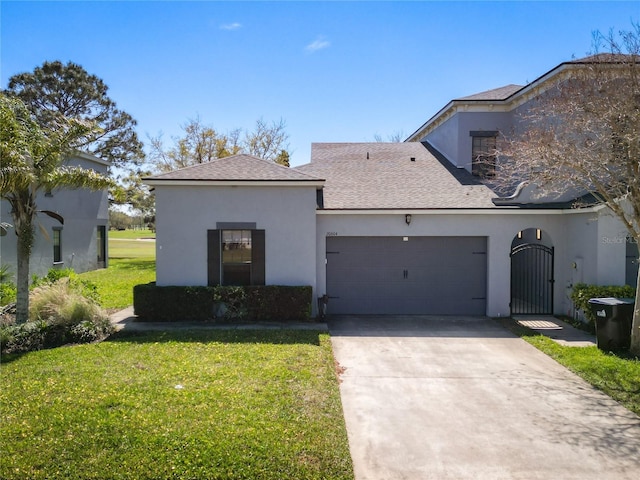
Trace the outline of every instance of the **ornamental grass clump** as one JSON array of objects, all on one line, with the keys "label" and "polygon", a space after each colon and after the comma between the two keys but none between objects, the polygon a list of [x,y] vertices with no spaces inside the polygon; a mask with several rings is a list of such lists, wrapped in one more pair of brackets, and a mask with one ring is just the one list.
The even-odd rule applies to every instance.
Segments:
[{"label": "ornamental grass clump", "polygon": [[3,326],[0,336],[2,353],[19,353],[46,348],[50,348],[72,343],[86,343],[102,339],[114,331],[108,317],[95,300],[82,294],[82,290],[68,278],[63,278],[53,283],[45,284],[34,289],[31,293],[29,312],[29,321],[23,324]]},{"label": "ornamental grass clump", "polygon": [[105,316],[100,307],[91,299],[82,295],[77,290],[73,288],[69,279],[64,278],[49,285],[44,285],[33,290],[30,300],[29,321],[45,320],[50,324],[75,324],[83,320],[99,319]]}]

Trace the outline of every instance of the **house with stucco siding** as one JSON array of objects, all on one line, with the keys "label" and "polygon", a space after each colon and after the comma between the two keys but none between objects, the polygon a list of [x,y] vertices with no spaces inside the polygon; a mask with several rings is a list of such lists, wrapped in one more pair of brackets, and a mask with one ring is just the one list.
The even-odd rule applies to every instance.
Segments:
[{"label": "house with stucco siding", "polygon": [[[108,229],[108,193],[106,189],[95,191],[84,189],[74,189],[61,188],[46,192],[41,192],[35,201],[41,213],[37,214],[35,223],[36,229],[33,249],[30,258],[30,273],[43,277],[52,268],[71,268],[79,273],[100,268],[106,268],[108,263],[107,233]],[[9,266],[11,272],[16,272],[16,249],[17,239],[13,227],[7,227],[0,238],[0,264]],[[110,164],[96,156],[81,152],[77,152],[65,160],[65,165],[90,169],[106,175]],[[0,221],[11,225],[13,221],[9,202],[4,200],[0,202]],[[64,223],[41,212],[52,212],[61,217]]]},{"label": "house with stucco siding", "polygon": [[145,179],[156,193],[157,261],[157,285],[271,284],[312,286],[314,296],[327,298],[327,314],[440,314],[504,316],[512,314],[572,314],[569,292],[575,283],[624,284],[637,276],[637,246],[629,242],[623,226],[606,207],[579,191],[552,198],[537,198],[532,187],[523,185],[506,197],[491,189],[491,158],[487,158],[500,132],[514,129],[527,104],[574,65],[568,61],[526,86],[511,85],[451,101],[402,143],[313,143],[310,163],[289,169],[252,156],[238,155]]}]

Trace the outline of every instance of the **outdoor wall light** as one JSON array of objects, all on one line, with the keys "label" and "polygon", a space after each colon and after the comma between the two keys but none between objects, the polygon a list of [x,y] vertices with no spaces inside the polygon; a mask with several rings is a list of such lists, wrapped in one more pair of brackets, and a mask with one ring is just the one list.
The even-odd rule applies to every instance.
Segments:
[{"label": "outdoor wall light", "polygon": [[410,225],[412,219],[412,215],[410,214],[406,214],[405,217],[405,221],[407,225]]}]

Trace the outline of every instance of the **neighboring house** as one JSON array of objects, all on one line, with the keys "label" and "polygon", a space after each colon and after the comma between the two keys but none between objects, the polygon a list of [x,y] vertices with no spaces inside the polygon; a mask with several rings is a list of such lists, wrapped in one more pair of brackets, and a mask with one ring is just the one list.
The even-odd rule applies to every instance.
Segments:
[{"label": "neighboring house", "polygon": [[[43,276],[53,267],[72,268],[77,272],[83,272],[107,266],[108,194],[106,190],[92,191],[85,189],[56,189],[50,192],[41,192],[36,199],[38,209],[54,212],[63,217],[64,225],[43,213],[38,213],[35,222],[35,240],[30,260],[30,273]],[[5,236],[0,237],[0,264],[10,266],[12,272],[16,273],[16,237],[14,228],[9,228]],[[65,164],[72,166],[78,166],[106,174],[110,163],[89,154],[78,152],[69,158]],[[13,224],[10,204],[3,200],[0,204],[0,217],[2,222]]]},{"label": "neighboring house", "polygon": [[551,199],[533,199],[530,188],[520,188],[509,198],[501,198],[485,183],[491,176],[491,159],[486,157],[495,144],[497,132],[510,130],[528,102],[572,64],[563,64],[527,86],[512,85],[450,102],[403,143],[330,143],[312,144],[311,163],[289,169],[243,154],[145,179],[155,189],[157,230],[157,281],[158,285],[255,284],[312,285],[315,296],[328,295],[327,314],[446,314],[489,315],[573,313],[569,294],[574,283],[623,284],[637,277],[637,246],[627,241],[626,230],[608,210],[585,195],[583,208],[573,208],[578,192]]}]

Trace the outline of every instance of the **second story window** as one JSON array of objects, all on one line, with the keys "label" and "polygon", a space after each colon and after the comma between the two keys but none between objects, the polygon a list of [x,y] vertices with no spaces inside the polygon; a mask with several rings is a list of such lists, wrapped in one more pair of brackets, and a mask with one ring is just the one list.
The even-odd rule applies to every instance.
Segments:
[{"label": "second story window", "polygon": [[472,138],[472,174],[481,177],[490,177],[495,174],[496,160],[497,136],[498,132],[494,131],[473,131],[469,133]]}]

